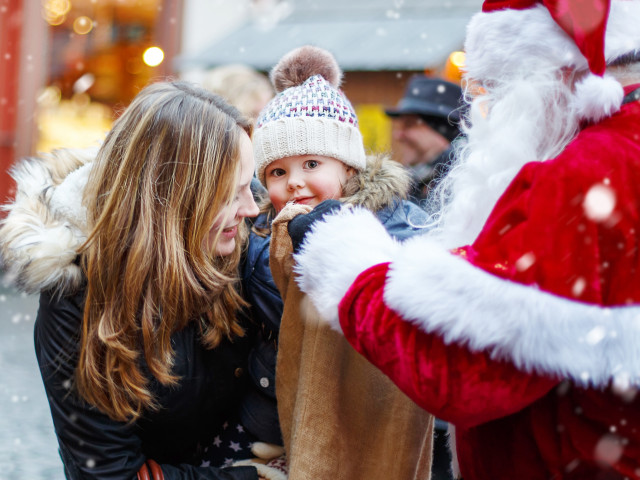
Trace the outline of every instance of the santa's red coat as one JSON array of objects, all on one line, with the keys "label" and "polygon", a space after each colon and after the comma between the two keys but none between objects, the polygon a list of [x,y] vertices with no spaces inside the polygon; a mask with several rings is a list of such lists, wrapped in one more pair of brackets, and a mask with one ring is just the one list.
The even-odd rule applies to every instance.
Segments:
[{"label": "santa's red coat", "polygon": [[[425,236],[398,245],[385,238],[366,211],[341,212],[315,228],[298,257],[301,287],[357,350],[388,375],[413,401],[456,427],[456,449],[464,480],[640,478],[640,396],[635,395],[640,382],[640,125],[640,101],[625,104],[619,112],[597,124],[585,127],[557,158],[525,165],[502,196],[474,244],[449,253]],[[339,302],[339,319],[333,311]]]}]

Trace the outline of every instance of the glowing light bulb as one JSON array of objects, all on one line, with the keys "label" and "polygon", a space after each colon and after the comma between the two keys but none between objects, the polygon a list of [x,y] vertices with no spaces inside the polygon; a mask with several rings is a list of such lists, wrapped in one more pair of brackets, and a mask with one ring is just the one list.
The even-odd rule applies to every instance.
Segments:
[{"label": "glowing light bulb", "polygon": [[150,47],[144,51],[143,56],[143,60],[146,65],[153,67],[158,66],[163,61],[164,57],[164,52],[158,47]]}]

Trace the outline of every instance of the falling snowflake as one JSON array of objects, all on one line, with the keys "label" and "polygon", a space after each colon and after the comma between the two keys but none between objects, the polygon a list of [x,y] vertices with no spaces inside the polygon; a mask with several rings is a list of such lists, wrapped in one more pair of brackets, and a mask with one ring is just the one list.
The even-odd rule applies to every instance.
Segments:
[{"label": "falling snowflake", "polygon": [[572,288],[572,292],[575,297],[580,297],[583,292],[586,286],[586,282],[584,278],[580,277],[574,282],[574,284]]},{"label": "falling snowflake", "polygon": [[600,439],[596,445],[594,455],[595,460],[600,463],[606,465],[613,465],[621,458],[624,449],[620,437],[612,434],[607,434]]},{"label": "falling snowflake", "polygon": [[515,266],[518,271],[522,272],[528,269],[534,264],[536,259],[534,253],[530,252],[523,255],[515,262]]},{"label": "falling snowflake", "polygon": [[596,184],[589,190],[583,203],[585,214],[590,220],[597,222],[604,221],[610,217],[616,205],[616,198],[614,190],[605,184]]},{"label": "falling snowflake", "polygon": [[606,335],[606,331],[604,327],[600,326],[595,326],[592,330],[588,332],[586,338],[586,342],[591,345],[595,345],[599,343]]}]

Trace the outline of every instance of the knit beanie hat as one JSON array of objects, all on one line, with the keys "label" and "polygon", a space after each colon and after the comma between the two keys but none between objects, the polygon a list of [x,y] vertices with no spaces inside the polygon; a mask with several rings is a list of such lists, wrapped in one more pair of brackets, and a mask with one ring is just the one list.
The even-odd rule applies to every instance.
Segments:
[{"label": "knit beanie hat", "polygon": [[271,71],[270,78],[277,94],[265,107],[258,117],[252,138],[256,167],[256,177],[266,186],[264,171],[269,164],[278,159],[298,155],[319,155],[334,158],[359,171],[366,167],[365,152],[356,114],[350,102],[339,88],[342,76],[342,72],[333,56],[327,51],[317,47],[305,46],[296,49],[285,55]]}]

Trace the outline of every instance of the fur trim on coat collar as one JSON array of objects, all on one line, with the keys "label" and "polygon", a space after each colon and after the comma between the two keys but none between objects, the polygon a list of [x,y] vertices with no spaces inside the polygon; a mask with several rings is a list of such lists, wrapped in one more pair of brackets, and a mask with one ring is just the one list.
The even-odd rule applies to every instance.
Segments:
[{"label": "fur trim on coat collar", "polygon": [[28,293],[36,293],[44,290],[53,289],[60,293],[70,291],[78,287],[82,281],[82,271],[75,262],[78,249],[87,238],[86,210],[82,204],[82,196],[97,149],[60,149],[44,155],[25,159],[12,168],[10,172],[16,183],[16,195],[14,201],[1,207],[7,215],[0,223],[0,252],[7,282]]},{"label": "fur trim on coat collar", "polygon": [[345,196],[342,200],[346,203],[355,206],[361,206],[371,211],[375,212],[393,204],[399,198],[406,198],[410,185],[410,175],[404,167],[386,155],[379,154],[367,156],[367,165],[364,171],[358,172],[348,181],[344,188]]}]

